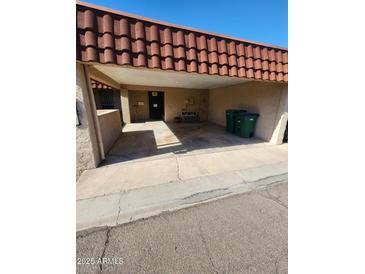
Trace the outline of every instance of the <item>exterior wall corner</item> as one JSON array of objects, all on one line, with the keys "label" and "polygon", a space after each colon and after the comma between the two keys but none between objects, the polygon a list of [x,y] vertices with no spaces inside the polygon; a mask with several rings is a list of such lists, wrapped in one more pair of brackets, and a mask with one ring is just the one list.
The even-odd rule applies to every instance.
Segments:
[{"label": "exterior wall corner", "polygon": [[101,160],[95,128],[95,122],[92,116],[92,112],[93,110],[90,96],[88,90],[88,82],[86,78],[84,64],[76,63],[76,110],[79,123],[76,128],[76,178],[77,180],[84,170],[85,170],[97,167]]}]

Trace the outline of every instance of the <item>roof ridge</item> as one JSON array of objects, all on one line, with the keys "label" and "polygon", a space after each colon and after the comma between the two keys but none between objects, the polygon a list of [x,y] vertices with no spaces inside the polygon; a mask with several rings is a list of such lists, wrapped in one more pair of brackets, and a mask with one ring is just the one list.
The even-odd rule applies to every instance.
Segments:
[{"label": "roof ridge", "polygon": [[237,41],[256,45],[261,46],[269,47],[274,49],[278,49],[288,51],[288,48],[270,44],[253,41],[240,38],[222,34],[207,31],[181,25],[171,23],[154,19],[141,16],[134,14],[129,13],[118,10],[116,10],[101,6],[85,2],[79,1],[77,0],[76,3],[78,5],[103,11],[132,18],[166,26],[176,28],[182,29],[209,35]]}]

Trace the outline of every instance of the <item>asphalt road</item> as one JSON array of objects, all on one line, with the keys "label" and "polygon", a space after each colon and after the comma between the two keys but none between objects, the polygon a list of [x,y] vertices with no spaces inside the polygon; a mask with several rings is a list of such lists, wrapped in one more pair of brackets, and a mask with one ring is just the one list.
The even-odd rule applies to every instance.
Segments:
[{"label": "asphalt road", "polygon": [[[201,205],[111,228],[107,228],[85,231],[77,233],[77,273],[160,273],[266,273],[287,273],[287,239],[288,235],[287,226],[287,183],[281,183],[264,189],[230,197]],[[104,264],[97,264],[98,260],[103,260]]]}]

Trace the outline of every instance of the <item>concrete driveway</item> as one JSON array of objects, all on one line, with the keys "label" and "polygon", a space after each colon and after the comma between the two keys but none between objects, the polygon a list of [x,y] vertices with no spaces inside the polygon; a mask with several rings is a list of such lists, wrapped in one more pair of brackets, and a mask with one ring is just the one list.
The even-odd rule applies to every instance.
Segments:
[{"label": "concrete driveway", "polygon": [[168,123],[158,121],[154,122],[134,123],[125,126],[122,134],[107,155],[106,159],[100,167],[86,171],[82,174],[77,183],[77,200],[81,200],[118,193],[140,188],[175,182],[184,182],[188,180],[252,168],[278,164],[287,162],[287,145],[272,145],[257,139],[245,139],[226,133],[223,127],[208,123],[196,123],[190,124]]},{"label": "concrete driveway", "polygon": [[[287,182],[272,185],[266,188],[204,204],[115,227],[84,231],[77,234],[77,244],[77,273],[192,273],[275,273],[282,274],[287,273],[287,258],[288,254],[287,241],[288,234],[287,227],[288,202],[287,197]],[[104,264],[84,264],[92,259],[96,261],[103,258]]]}]

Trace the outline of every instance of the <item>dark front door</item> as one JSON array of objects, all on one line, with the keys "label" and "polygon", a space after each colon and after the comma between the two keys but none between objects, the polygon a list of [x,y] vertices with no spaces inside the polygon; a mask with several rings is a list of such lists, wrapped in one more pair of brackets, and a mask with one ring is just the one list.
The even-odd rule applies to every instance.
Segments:
[{"label": "dark front door", "polygon": [[164,111],[164,93],[162,92],[157,92],[153,91],[152,93],[150,90],[149,95],[149,106],[150,118],[154,120],[159,120],[163,119]]}]

